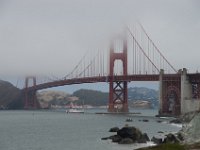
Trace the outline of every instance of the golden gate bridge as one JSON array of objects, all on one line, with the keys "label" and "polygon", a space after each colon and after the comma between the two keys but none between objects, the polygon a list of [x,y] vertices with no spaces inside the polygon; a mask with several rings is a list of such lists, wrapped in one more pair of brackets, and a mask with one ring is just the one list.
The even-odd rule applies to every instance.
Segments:
[{"label": "golden gate bridge", "polygon": [[[88,53],[82,57],[82,58],[70,73],[61,78],[51,79],[46,79],[42,81],[34,76],[30,76],[26,77],[23,92],[25,97],[24,104],[24,108],[29,109],[35,109],[40,107],[36,97],[36,91],[54,87],[76,84],[91,83],[105,82],[109,83],[109,89],[108,112],[128,112],[128,96],[127,86],[129,81],[159,81],[160,87],[160,108],[159,112],[162,114],[169,114],[179,115],[183,111],[182,100],[185,95],[183,93],[186,89],[190,91],[188,97],[195,99],[200,99],[200,74],[187,74],[186,70],[176,70],[173,66],[164,56],[147,33],[141,24],[139,24],[131,28],[127,26],[124,34],[115,37],[111,42],[109,50],[99,50],[95,53]],[[189,83],[191,83],[190,88],[183,87],[182,78],[186,77]],[[171,98],[174,101],[173,109],[169,110]]]}]

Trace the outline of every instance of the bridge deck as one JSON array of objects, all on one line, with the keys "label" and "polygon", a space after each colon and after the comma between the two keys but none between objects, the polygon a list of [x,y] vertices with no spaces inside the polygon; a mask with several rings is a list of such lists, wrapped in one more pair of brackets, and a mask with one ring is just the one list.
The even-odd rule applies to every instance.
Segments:
[{"label": "bridge deck", "polygon": [[49,88],[62,86],[76,84],[91,83],[106,82],[110,82],[111,80],[116,81],[129,81],[127,82],[134,81],[158,81],[159,79],[159,75],[151,74],[153,75],[136,75],[118,76],[96,76],[92,77],[76,78],[63,80],[59,80],[46,83],[39,84],[34,87],[29,87],[28,90],[40,90]]}]

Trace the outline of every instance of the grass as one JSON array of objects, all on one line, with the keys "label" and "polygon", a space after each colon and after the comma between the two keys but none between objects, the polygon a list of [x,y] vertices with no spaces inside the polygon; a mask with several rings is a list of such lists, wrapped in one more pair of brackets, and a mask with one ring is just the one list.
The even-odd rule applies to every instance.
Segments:
[{"label": "grass", "polygon": [[194,143],[196,144],[186,145],[186,148],[189,150],[200,150],[200,143]]},{"label": "grass", "polygon": [[184,145],[176,144],[161,144],[161,145],[150,147],[137,149],[140,150],[187,150],[187,149]]}]

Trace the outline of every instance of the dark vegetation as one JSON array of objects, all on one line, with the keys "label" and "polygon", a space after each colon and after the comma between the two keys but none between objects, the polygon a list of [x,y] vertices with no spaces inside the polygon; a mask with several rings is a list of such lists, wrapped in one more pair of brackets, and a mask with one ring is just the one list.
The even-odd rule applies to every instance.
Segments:
[{"label": "dark vegetation", "polygon": [[80,105],[82,105],[84,103],[85,105],[89,105],[98,106],[107,105],[108,101],[108,93],[105,93],[100,91],[90,90],[82,89],[80,90],[79,90],[73,93],[73,95],[79,97],[79,99],[77,103]]},{"label": "dark vegetation", "polygon": [[187,150],[185,146],[184,145],[176,144],[161,144],[161,145],[150,147],[137,149],[140,150]]},{"label": "dark vegetation", "polygon": [[158,91],[156,91],[156,90],[143,87],[132,87],[128,89],[128,93],[130,94],[128,94],[130,99],[136,100],[137,99],[141,99],[145,100],[152,99],[158,99]]},{"label": "dark vegetation", "polygon": [[0,80],[0,109],[19,109],[23,108],[23,101],[22,94],[21,90],[17,88],[10,83],[5,81]]}]

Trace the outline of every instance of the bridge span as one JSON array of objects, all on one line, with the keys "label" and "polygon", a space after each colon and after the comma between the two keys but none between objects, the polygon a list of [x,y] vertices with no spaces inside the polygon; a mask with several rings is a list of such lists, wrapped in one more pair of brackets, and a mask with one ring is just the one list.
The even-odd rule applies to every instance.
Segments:
[{"label": "bridge span", "polygon": [[[129,29],[127,35],[120,39],[120,41],[112,41],[110,47],[108,61],[105,60],[106,56],[99,50],[93,59],[88,59],[85,55],[78,64],[72,71],[71,73],[60,79],[48,81],[36,84],[36,77],[27,77],[25,81],[25,87],[23,90],[25,97],[24,107],[28,109],[38,108],[39,104],[36,98],[36,92],[43,89],[61,86],[76,84],[90,83],[105,82],[109,83],[109,89],[108,112],[129,112],[128,103],[128,83],[132,81],[159,81],[159,114],[164,114],[179,115],[189,111],[200,110],[200,74],[198,73],[188,74],[186,68],[178,71],[173,67],[156,46],[147,34],[143,27],[141,28],[143,36],[139,37]],[[118,61],[121,64],[120,71],[116,71],[118,66]],[[140,37],[146,37],[142,40],[137,40],[142,38]],[[33,84],[29,86],[31,80]],[[109,72],[105,72],[106,69]]]},{"label": "bridge span", "polygon": [[[31,87],[27,87],[23,89],[26,94],[27,92],[27,99],[28,97],[30,103],[26,105],[28,105],[34,107],[38,107],[35,99],[33,99],[33,95],[36,94],[36,91],[54,87],[77,84],[105,82],[110,83],[110,81],[119,82],[143,81],[155,81],[159,82],[159,93],[160,107],[159,113],[162,114],[167,114],[178,115],[186,113],[192,110],[199,110],[200,108],[200,74],[198,73],[187,74],[187,70],[183,68],[179,73],[175,74],[164,74],[161,69],[161,71],[159,75],[139,75],[117,76],[99,76],[82,78],[64,79],[66,80],[53,81],[48,83],[38,84]],[[28,80],[36,80],[32,77],[28,78],[27,78],[27,82],[29,82]]]},{"label": "bridge span", "polygon": [[[79,84],[90,83],[107,82],[109,83],[112,79],[114,82],[118,81],[122,82],[123,81],[129,82],[134,81],[159,81],[159,75],[129,75],[125,76],[121,75],[122,76],[97,76],[91,77],[77,78],[67,79],[55,81],[50,82],[46,83],[38,84],[27,88],[28,91],[37,90],[41,90],[49,88],[63,86],[68,85]],[[27,78],[28,80],[30,79],[34,80],[34,77],[29,77]],[[177,76],[175,75],[169,74],[168,76]]]}]

